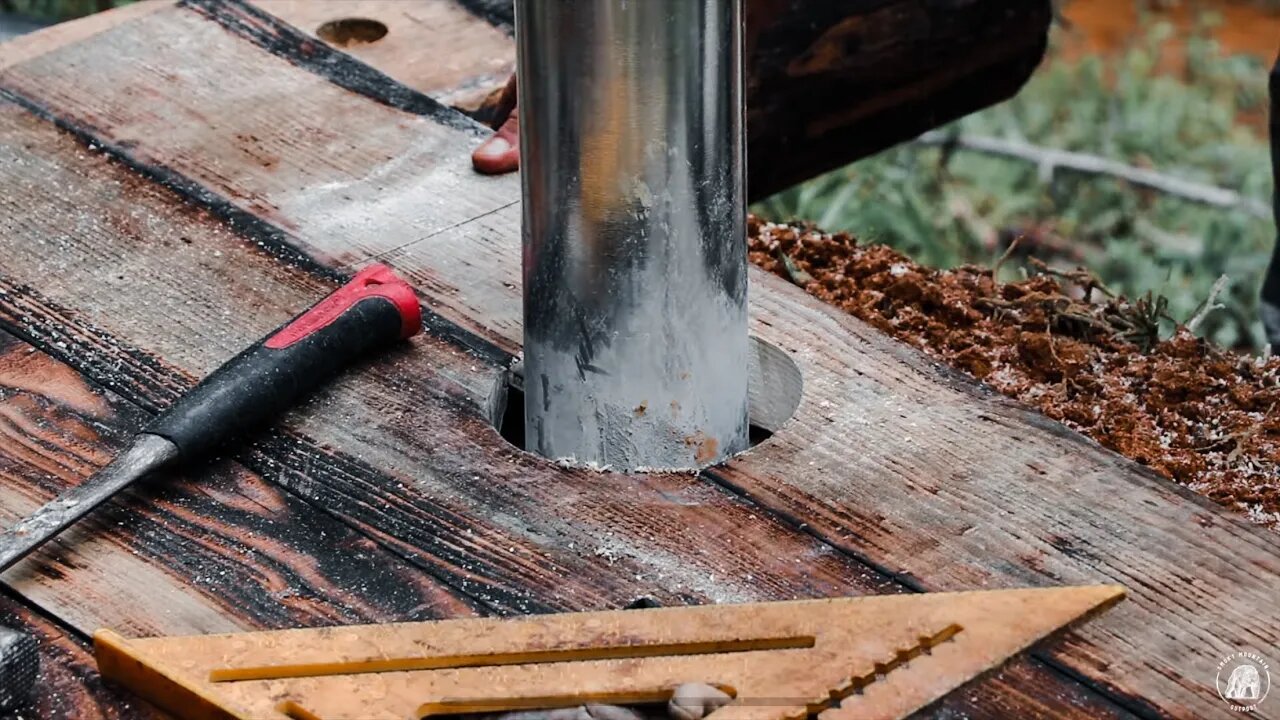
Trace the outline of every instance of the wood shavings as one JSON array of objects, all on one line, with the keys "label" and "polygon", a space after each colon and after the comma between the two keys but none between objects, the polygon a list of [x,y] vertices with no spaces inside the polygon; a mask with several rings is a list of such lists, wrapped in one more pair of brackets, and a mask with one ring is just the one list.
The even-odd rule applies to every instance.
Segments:
[{"label": "wood shavings", "polygon": [[1214,346],[1183,329],[1161,341],[1158,322],[1168,314],[1159,298],[1116,298],[1086,270],[1062,272],[1031,262],[1032,276],[1018,282],[999,284],[989,269],[968,266],[942,272],[921,266],[885,245],[861,245],[849,234],[826,234],[811,228],[766,223],[753,218],[749,225],[751,261],[790,280],[803,271],[806,291],[936,358],[966,372],[1160,474],[1245,514],[1254,522],[1280,530],[1280,368],[1280,358],[1248,358]]}]

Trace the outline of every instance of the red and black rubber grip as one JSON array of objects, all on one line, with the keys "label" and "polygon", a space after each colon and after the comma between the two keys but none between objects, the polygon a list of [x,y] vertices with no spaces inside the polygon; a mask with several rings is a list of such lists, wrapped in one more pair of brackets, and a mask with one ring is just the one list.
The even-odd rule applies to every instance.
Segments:
[{"label": "red and black rubber grip", "polygon": [[155,419],[142,432],[162,436],[175,444],[184,460],[203,455],[229,437],[260,426],[294,405],[305,395],[366,354],[417,334],[421,329],[421,308],[411,287],[380,263],[362,270],[351,281],[255,345],[228,361]]}]

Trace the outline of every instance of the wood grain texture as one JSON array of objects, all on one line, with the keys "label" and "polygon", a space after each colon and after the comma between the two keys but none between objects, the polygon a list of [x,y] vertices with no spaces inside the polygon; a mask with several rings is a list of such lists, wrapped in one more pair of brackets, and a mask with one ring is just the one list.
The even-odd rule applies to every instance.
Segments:
[{"label": "wood grain texture", "polygon": [[[2,576],[4,583],[40,607],[86,634],[106,625],[126,634],[196,633],[383,620],[414,614],[427,619],[470,613],[469,606],[430,579],[324,513],[230,462],[220,462],[196,476],[165,473],[125,492]],[[6,525],[86,478],[118,452],[149,416],[112,393],[93,386],[78,373],[0,329],[0,524]]]},{"label": "wood grain texture", "polygon": [[[287,237],[265,229],[256,239],[275,246],[305,235],[301,248],[324,265],[341,267],[419,241],[430,241],[513,204],[510,195],[496,204],[491,194],[472,191],[468,156],[440,152],[467,136],[478,145],[482,130],[455,113],[448,116],[475,135],[432,122],[430,118],[386,106],[378,124],[369,124],[368,100],[295,63],[304,61],[300,37],[275,46],[285,57],[253,51],[246,44],[279,35],[255,16],[237,13],[217,15],[222,23],[235,26],[236,35],[200,14],[210,12],[204,7],[150,15],[160,22],[145,29],[152,39],[145,48],[121,37],[113,68],[104,68],[88,45],[72,46],[25,64],[3,83],[50,106],[75,106],[82,91],[74,77],[81,76],[86,87],[121,82],[120,94],[110,93],[86,112],[68,112],[65,117],[85,128],[110,127],[109,139],[132,150],[133,161],[157,180],[169,181],[174,172],[216,192],[229,205],[217,207],[223,217],[246,229],[258,217],[278,226]],[[245,56],[248,65],[217,76],[190,62],[196,52],[214,57]],[[444,108],[423,106],[424,98],[398,98],[395,104],[439,115]],[[227,101],[211,105],[174,89],[200,86],[202,98],[221,94]],[[241,188],[241,179],[256,185],[259,177],[270,179],[267,187]],[[519,180],[511,176],[494,181],[515,190]],[[47,84],[51,92],[43,96],[23,90]],[[277,108],[300,105],[301,112],[281,114]],[[300,233],[300,218],[308,219],[306,230]],[[128,98],[147,97],[145,104]]]},{"label": "wood grain texture", "polygon": [[1222,711],[1209,683],[1221,658],[1239,650],[1280,645],[1280,608],[1272,601],[1280,592],[1280,538],[1240,519],[1218,506],[902,345],[891,342],[874,329],[782,282],[762,293],[756,284],[754,322],[758,334],[790,351],[805,373],[806,393],[791,426],[753,453],[707,475],[786,515],[803,519],[817,535],[920,589],[1115,581],[1131,589],[1131,600],[1113,614],[1081,629],[1045,658],[1143,704],[1180,716],[1209,716]]},{"label": "wood grain texture", "polygon": [[71,633],[64,626],[33,610],[18,597],[7,590],[0,590],[0,625],[30,634],[38,640],[41,668],[31,701],[28,706],[14,712],[0,715],[8,720],[23,720],[28,717],[47,720],[162,720],[168,716],[130,693],[105,682],[98,676],[96,666],[87,642]]},{"label": "wood grain texture", "polygon": [[[482,414],[500,370],[436,337],[414,341],[415,352],[394,353],[337,382],[287,424],[295,432],[264,440],[244,457],[250,467],[335,511],[358,517],[408,554],[434,549],[433,570],[512,610],[548,607],[524,599],[536,592],[599,607],[618,607],[634,599],[636,578],[681,571],[689,580],[664,582],[667,603],[686,597],[748,598],[771,589],[764,577],[743,581],[753,568],[769,568],[774,551],[799,557],[819,548],[811,565],[784,571],[775,590],[801,595],[848,582],[848,565],[823,554],[820,544],[760,518],[752,523],[748,506],[688,475],[635,476],[625,490],[586,472],[561,472],[505,445]],[[4,229],[5,273],[33,279],[48,271],[53,257],[59,271],[37,287],[5,286],[0,319],[148,410],[158,410],[236,351],[331,289],[330,281],[306,270],[288,267],[166,192],[139,182],[121,167],[88,155],[69,169],[56,164],[78,146],[42,121],[11,106],[16,135],[0,130],[6,147],[23,149],[5,168],[22,168],[19,178],[5,178],[8,199],[27,214]],[[686,543],[678,532],[659,532],[665,526],[703,534],[705,558],[681,568]],[[59,238],[61,247],[51,257],[38,238]],[[580,567],[581,583],[567,582],[558,575]],[[57,196],[41,191],[49,185],[70,188]],[[540,545],[558,548],[549,558]],[[481,566],[488,580],[474,577]]]},{"label": "wood grain texture", "polygon": [[[806,395],[795,420],[767,446],[709,477],[913,587],[934,589],[1115,580],[1131,586],[1134,601],[1042,658],[1111,692],[1139,712],[1210,716],[1223,710],[1208,681],[1224,653],[1276,642],[1277,541],[1062,428],[991,394],[770,277],[752,274],[755,331],[795,355],[805,375]],[[464,167],[471,136],[335,89],[292,63],[236,50],[237,38],[203,29],[199,17],[173,12],[153,15],[121,33],[9,70],[2,81],[87,126],[138,161],[171,168],[289,230],[287,240],[327,263],[350,263],[381,254],[412,276],[439,311],[510,349],[519,339],[514,181],[473,178]],[[468,488],[455,501],[477,515],[480,508],[500,509],[498,517],[521,517],[503,529],[568,534],[565,523],[521,516],[541,503],[544,513],[560,512],[564,492],[515,494],[516,475],[505,475],[493,496]],[[194,66],[180,47],[161,47],[115,71],[96,58],[146,29],[167,37],[197,38],[208,53]],[[431,426],[474,454],[508,460],[474,418],[437,416]],[[127,102],[164,66],[182,88],[157,99],[163,118]],[[309,436],[334,446],[361,447],[374,441],[310,416],[299,422]],[[296,140],[324,130],[305,124],[323,108],[339,127],[366,129],[330,140],[344,149],[320,155],[325,143]],[[378,451],[377,466],[429,467],[432,456],[405,443]],[[227,148],[242,127],[281,160],[267,167]],[[289,110],[287,118],[226,111],[290,87],[291,103],[258,103]],[[578,530],[574,543],[600,537],[619,522],[613,517]],[[181,129],[168,118],[212,115],[212,130]],[[89,75],[51,79],[48,65],[65,60]],[[392,398],[366,399],[364,406],[343,405],[351,415],[373,415]],[[485,383],[450,370],[472,403]],[[418,481],[424,495],[440,497],[438,481]],[[180,345],[155,351],[169,360],[191,350]],[[78,307],[107,301],[87,298],[64,301]],[[536,573],[525,573],[511,587],[534,582]],[[635,556],[656,558],[653,544]],[[440,464],[440,478],[459,473]],[[237,77],[254,77],[251,89]]]},{"label": "wood grain texture", "polygon": [[[617,607],[645,594],[668,603],[736,599],[773,599],[904,590],[877,573],[691,475],[601,478],[591,473],[562,471],[506,447],[486,422],[487,397],[500,369],[454,342],[434,336],[415,342],[415,349],[373,364],[336,385],[286,420],[287,429],[237,454],[250,468],[324,507],[482,604],[499,611]],[[148,410],[163,407],[195,378],[332,287],[323,267],[279,263],[277,242],[300,242],[280,228],[238,225],[249,237],[233,235],[214,218],[227,208],[138,158],[149,150],[145,136],[124,144],[108,144],[110,123],[102,123],[92,152],[21,107],[9,105],[0,117],[11,170],[0,180],[15,212],[2,237],[9,283],[1,304],[0,321]],[[1004,682],[1039,690],[1020,699],[997,685],[977,690],[973,708],[1018,706],[1028,717],[1074,706],[1084,718],[1115,715],[1114,706],[1038,665],[1021,665]],[[271,72],[291,73],[289,80],[262,78],[261,87],[306,85],[314,75],[268,57]],[[214,62],[217,54],[202,54],[198,62],[212,72],[194,85],[218,93],[206,84],[227,73]],[[126,163],[188,193],[181,197],[139,180]],[[420,120],[363,99],[355,108],[393,112],[418,132]],[[240,175],[239,159],[227,158],[222,177]],[[39,244],[57,239],[56,254]],[[344,90],[323,98],[350,100]]]}]

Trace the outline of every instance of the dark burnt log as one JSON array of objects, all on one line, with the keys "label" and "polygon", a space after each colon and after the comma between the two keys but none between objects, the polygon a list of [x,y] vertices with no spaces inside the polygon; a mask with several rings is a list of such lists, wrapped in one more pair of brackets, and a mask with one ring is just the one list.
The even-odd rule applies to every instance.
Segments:
[{"label": "dark burnt log", "polygon": [[811,0],[748,0],[748,109],[750,196],[761,198],[810,177],[910,139],[923,132],[1009,98],[1018,91],[1044,56],[1052,13],[1050,0],[862,0],[855,2],[827,2]]}]

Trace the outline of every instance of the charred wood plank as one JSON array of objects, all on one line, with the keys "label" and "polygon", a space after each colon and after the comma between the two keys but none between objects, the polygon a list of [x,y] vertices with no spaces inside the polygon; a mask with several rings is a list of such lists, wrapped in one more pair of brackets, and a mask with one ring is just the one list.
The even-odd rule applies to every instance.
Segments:
[{"label": "charred wood plank", "polygon": [[[247,466],[319,505],[415,565],[497,612],[618,607],[640,596],[655,596],[667,603],[908,591],[903,585],[697,477],[683,475],[611,476],[565,471],[505,447],[489,425],[489,394],[503,369],[433,332],[415,349],[373,362],[285,419],[285,432],[236,453]],[[291,151],[264,165],[262,152],[278,139],[240,127],[241,147],[254,147],[249,135],[265,142],[254,154],[224,153],[221,171],[206,176],[208,195],[176,182],[167,190],[139,179],[137,162],[202,174],[201,162],[179,163],[141,138],[119,143],[120,106],[105,109],[89,124],[70,114],[32,113],[25,105],[0,114],[0,127],[14,156],[0,180],[21,215],[0,237],[10,281],[0,302],[0,322],[146,409],[158,409],[239,347],[326,292],[333,280],[307,263],[281,263],[278,252],[260,246],[253,227],[231,233],[203,202],[213,194],[258,212],[276,201],[260,190],[249,196],[226,184],[277,168],[281,189],[298,182]],[[969,707],[1018,707],[1031,716],[1071,699],[1082,717],[1114,715],[1118,710],[1104,698],[1040,665],[1023,664],[969,694]],[[277,86],[305,96],[309,87],[338,104],[337,117],[375,105],[300,72]],[[350,183],[349,165],[394,159],[361,154],[327,158],[312,179]],[[315,262],[338,263],[360,236],[334,227],[334,255]],[[416,133],[419,142],[433,137],[431,127],[393,124],[373,132]],[[482,206],[511,183],[497,180],[472,198]],[[376,233],[363,239],[376,249],[396,240]],[[39,282],[52,259],[59,265],[56,282]],[[511,230],[503,213],[489,213],[504,236]],[[275,71],[297,66],[249,55]],[[53,256],[38,244],[52,237],[60,241]],[[60,136],[53,123],[72,130],[74,119],[83,132]],[[291,237],[299,228],[273,225],[273,230]],[[460,147],[446,136],[438,140],[454,154]],[[1012,690],[1019,685],[1037,689],[1024,697]]]},{"label": "charred wood plank", "polygon": [[[471,606],[403,561],[324,512],[228,461],[217,462],[200,473],[165,473],[121,494],[40,550],[3,574],[3,583],[85,635],[106,626],[127,634],[176,634],[404,619],[412,615],[425,619],[471,613]],[[20,339],[0,329],[0,524],[6,525],[86,478],[118,452],[150,415]],[[148,362],[146,373],[155,374],[155,362]]]}]

